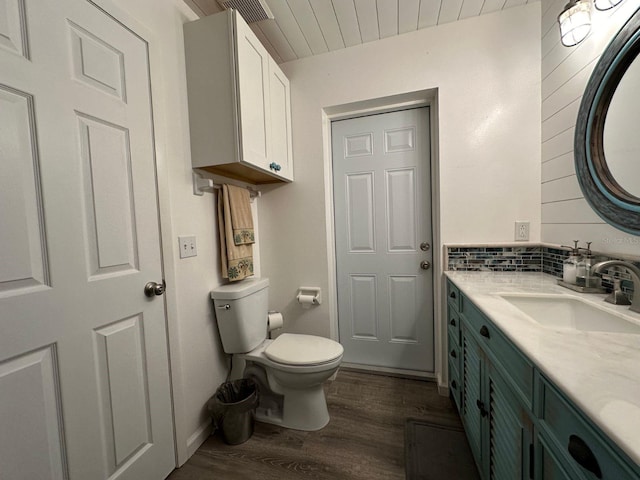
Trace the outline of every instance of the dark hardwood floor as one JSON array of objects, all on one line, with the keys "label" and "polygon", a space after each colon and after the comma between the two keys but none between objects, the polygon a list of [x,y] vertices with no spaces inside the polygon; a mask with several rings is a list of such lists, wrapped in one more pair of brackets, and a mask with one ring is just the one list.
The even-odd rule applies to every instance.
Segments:
[{"label": "dark hardwood floor", "polygon": [[325,428],[316,432],[295,431],[257,422],[253,436],[244,444],[233,446],[225,445],[219,433],[211,436],[188,461],[185,465],[171,474],[167,480],[229,480],[244,479],[271,480],[316,479],[337,480],[344,479],[381,480],[404,479],[404,427],[407,418],[434,418],[449,422],[459,422],[458,415],[450,399],[438,395],[436,383],[431,382],[340,370],[335,380],[325,385],[331,421]]}]

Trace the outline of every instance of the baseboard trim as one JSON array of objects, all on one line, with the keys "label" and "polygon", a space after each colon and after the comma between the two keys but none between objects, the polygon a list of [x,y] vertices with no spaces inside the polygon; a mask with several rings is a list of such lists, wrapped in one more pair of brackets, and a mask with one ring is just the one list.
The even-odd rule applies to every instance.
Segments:
[{"label": "baseboard trim", "polygon": [[207,421],[200,426],[189,438],[187,442],[187,459],[191,457],[211,434],[212,432],[212,426],[210,421]]},{"label": "baseboard trim", "polygon": [[438,388],[438,392],[440,396],[444,396],[448,397],[450,394],[448,382],[443,382],[442,374],[438,374],[436,380]]},{"label": "baseboard trim", "polygon": [[438,391],[439,395],[444,396],[449,396],[450,393],[449,388],[447,385],[444,385],[438,384]]}]

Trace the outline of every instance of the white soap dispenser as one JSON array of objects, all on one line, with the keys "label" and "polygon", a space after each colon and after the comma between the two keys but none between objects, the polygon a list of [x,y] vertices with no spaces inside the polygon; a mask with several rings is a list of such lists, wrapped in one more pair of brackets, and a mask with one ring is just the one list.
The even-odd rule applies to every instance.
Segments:
[{"label": "white soap dispenser", "polygon": [[578,270],[578,265],[581,259],[581,258],[578,246],[578,240],[574,240],[574,247],[562,246],[566,248],[572,248],[568,258],[563,261],[563,281],[568,284],[576,285],[577,276]]}]

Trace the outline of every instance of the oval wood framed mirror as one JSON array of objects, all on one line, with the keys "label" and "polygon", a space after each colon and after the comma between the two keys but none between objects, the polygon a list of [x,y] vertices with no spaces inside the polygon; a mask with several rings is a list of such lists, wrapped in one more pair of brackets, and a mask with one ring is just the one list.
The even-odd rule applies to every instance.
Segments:
[{"label": "oval wood framed mirror", "polygon": [[604,51],[589,80],[579,110],[574,141],[574,153],[577,178],[587,201],[600,217],[617,228],[636,235],[640,235],[640,132],[636,118],[640,118],[640,85],[637,81],[640,70],[640,9],[638,9],[616,35]]}]

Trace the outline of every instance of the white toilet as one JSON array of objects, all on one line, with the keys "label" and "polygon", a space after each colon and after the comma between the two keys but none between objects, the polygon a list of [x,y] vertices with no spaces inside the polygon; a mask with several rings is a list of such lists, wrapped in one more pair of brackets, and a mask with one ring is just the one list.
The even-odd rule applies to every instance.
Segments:
[{"label": "white toilet", "polygon": [[210,292],[214,303],[218,327],[225,352],[232,355],[231,379],[252,378],[258,383],[260,390],[260,401],[256,414],[257,420],[299,430],[310,431],[319,430],[328,424],[329,418],[323,387],[323,383],[337,371],[343,356],[343,347],[335,341],[318,336],[284,333],[273,340],[267,339],[268,291],[269,281],[265,278],[249,278],[236,283],[221,286]]}]

